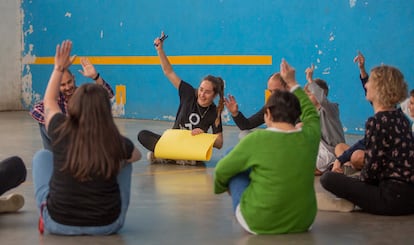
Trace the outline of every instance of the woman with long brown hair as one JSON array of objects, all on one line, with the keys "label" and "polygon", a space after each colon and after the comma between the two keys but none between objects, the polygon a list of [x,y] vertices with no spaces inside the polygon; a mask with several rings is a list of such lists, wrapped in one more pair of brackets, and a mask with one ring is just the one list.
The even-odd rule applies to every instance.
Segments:
[{"label": "woman with long brown hair", "polygon": [[132,168],[131,163],[140,159],[142,155],[129,139],[120,134],[111,114],[111,107],[108,93],[102,86],[95,84],[84,84],[77,89],[69,102],[67,110],[67,116],[62,113],[57,102],[62,72],[71,65],[70,52],[73,44],[69,41],[64,41],[56,47],[55,64],[44,96],[45,116],[45,125],[52,142],[52,152],[45,150],[38,151],[33,158],[33,177],[36,202],[40,212],[39,231],[43,233],[43,227],[51,233],[67,235],[88,235],[111,234],[117,232],[123,225],[129,203],[131,174]]}]

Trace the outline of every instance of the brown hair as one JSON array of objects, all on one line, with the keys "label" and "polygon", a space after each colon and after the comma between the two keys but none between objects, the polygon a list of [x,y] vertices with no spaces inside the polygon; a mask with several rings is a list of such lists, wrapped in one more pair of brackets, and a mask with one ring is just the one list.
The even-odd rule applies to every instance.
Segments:
[{"label": "brown hair", "polygon": [[111,108],[108,92],[102,86],[91,83],[87,83],[77,88],[68,105],[68,116],[64,123],[56,129],[59,133],[59,137],[54,144],[56,144],[66,138],[69,138],[66,156],[66,161],[60,171],[69,171],[78,181],[86,181],[98,176],[108,179],[117,175],[121,167],[121,161],[127,159],[127,155],[123,138],[119,132],[112,117]]},{"label": "brown hair", "polygon": [[224,108],[224,80],[220,77],[216,77],[212,75],[208,75],[202,80],[206,80],[209,81],[213,84],[213,88],[215,95],[219,94],[219,101],[217,107],[217,116],[215,122],[215,126],[218,126],[220,122],[221,116],[221,114]]},{"label": "brown hair", "polygon": [[369,80],[373,85],[376,89],[376,95],[378,100],[381,105],[389,107],[393,107],[402,101],[407,98],[408,91],[408,87],[403,75],[400,70],[394,67],[386,65],[383,65],[372,68]]}]

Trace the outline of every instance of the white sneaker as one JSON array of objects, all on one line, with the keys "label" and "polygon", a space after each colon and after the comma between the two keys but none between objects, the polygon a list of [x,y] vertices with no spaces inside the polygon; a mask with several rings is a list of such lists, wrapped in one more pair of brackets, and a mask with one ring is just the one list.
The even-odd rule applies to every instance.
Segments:
[{"label": "white sneaker", "polygon": [[24,198],[22,195],[14,193],[4,197],[0,197],[0,213],[13,212],[15,212],[22,208],[24,205]]},{"label": "white sneaker", "polygon": [[193,160],[176,160],[176,162],[175,160],[176,164],[181,165],[189,165],[193,166],[197,165],[197,161]]},{"label": "white sneaker", "polygon": [[150,151],[150,152],[147,153],[147,159],[150,164],[166,164],[175,162],[176,161],[166,159],[158,158],[155,157],[154,153]]},{"label": "white sneaker", "polygon": [[316,194],[318,210],[325,211],[349,212],[353,211],[355,207],[355,205],[347,200],[342,198],[338,198],[329,194],[325,192],[320,192]]},{"label": "white sneaker", "polygon": [[150,164],[154,164],[155,162],[155,157],[153,152],[149,151],[147,154],[147,159]]}]

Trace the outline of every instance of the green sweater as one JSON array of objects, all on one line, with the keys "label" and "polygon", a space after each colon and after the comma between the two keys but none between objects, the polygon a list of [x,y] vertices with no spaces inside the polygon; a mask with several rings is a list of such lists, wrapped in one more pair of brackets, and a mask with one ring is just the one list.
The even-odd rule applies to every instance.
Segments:
[{"label": "green sweater", "polygon": [[231,152],[218,162],[215,171],[214,193],[218,194],[227,191],[229,180],[238,173],[251,169],[250,178],[250,183],[242,195],[240,202],[241,212],[250,229],[258,234],[269,234],[290,233],[307,231],[314,221],[317,209],[314,186],[314,172],[320,138],[320,123],[317,111],[302,89],[298,88],[294,92],[301,104],[302,112],[301,118],[303,125],[301,130],[292,132],[284,132],[265,129],[259,129],[244,137],[234,148]]}]

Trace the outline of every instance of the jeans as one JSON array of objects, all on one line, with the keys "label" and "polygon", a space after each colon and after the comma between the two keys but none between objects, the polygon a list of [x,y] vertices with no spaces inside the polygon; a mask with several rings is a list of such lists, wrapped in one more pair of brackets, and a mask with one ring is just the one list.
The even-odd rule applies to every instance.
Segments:
[{"label": "jeans", "polygon": [[229,188],[230,194],[232,198],[233,210],[235,212],[237,207],[240,202],[240,199],[243,193],[250,183],[250,177],[249,179],[250,169],[246,171],[242,172],[232,177],[229,182]]},{"label": "jeans", "polygon": [[54,221],[50,216],[47,209],[46,204],[47,197],[49,193],[49,184],[53,171],[53,153],[47,150],[40,150],[33,156],[32,170],[36,204],[42,215],[45,229],[54,234],[69,235],[107,235],[115,233],[123,226],[129,204],[130,196],[132,165],[127,163],[121,170],[117,177],[121,198],[121,212],[117,220],[111,224],[103,226],[71,226],[60,224]]},{"label": "jeans", "polygon": [[7,191],[15,187],[16,187],[22,183],[26,180],[27,171],[25,165],[23,161],[20,157],[14,156],[3,160],[4,161],[0,161],[0,195],[4,194]]}]

